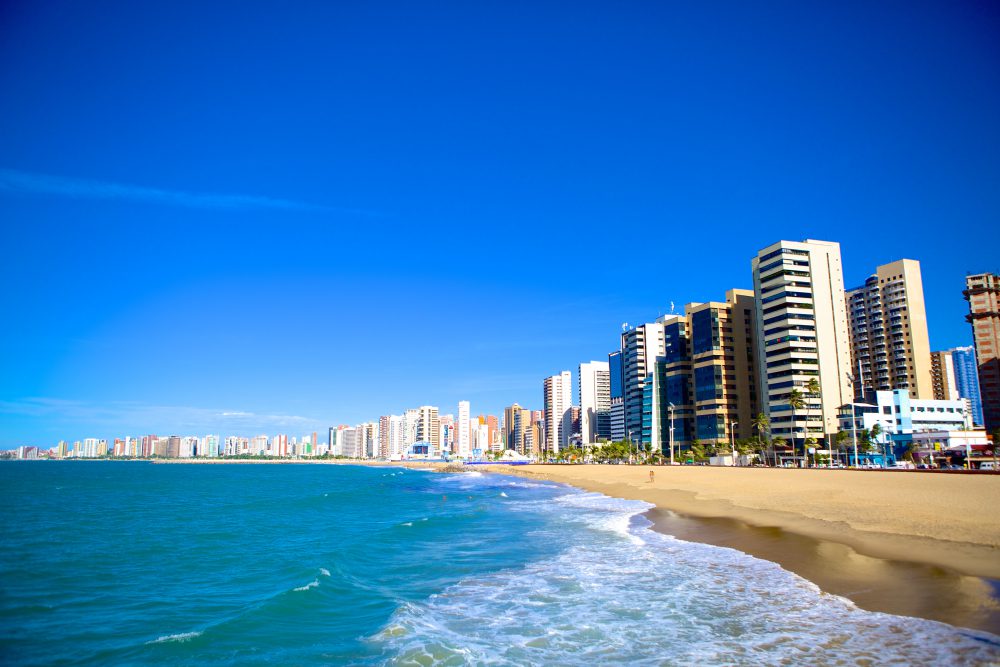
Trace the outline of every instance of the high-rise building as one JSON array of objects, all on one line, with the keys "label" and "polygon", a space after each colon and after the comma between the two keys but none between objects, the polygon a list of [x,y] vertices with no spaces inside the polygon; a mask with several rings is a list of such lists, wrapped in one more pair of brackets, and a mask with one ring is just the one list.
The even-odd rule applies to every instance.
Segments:
[{"label": "high-rise building", "polygon": [[[820,440],[838,429],[838,409],[853,399],[850,341],[839,243],[807,240],[802,242],[780,241],[761,250],[752,261],[755,297],[758,371],[761,407],[770,420],[771,433],[789,442],[801,443],[808,436]],[[796,389],[804,396],[805,408],[794,411],[789,404],[789,394]],[[811,379],[819,384],[819,395],[812,395],[807,389]]]},{"label": "high-rise building", "polygon": [[958,392],[952,353],[948,351],[936,351],[931,353],[931,369],[934,400],[953,400],[958,397]]},{"label": "high-rise building", "polygon": [[504,409],[504,431],[503,440],[506,449],[523,452],[524,444],[524,435],[526,424],[522,419],[521,415],[524,410],[519,404],[516,403]]},{"label": "high-rise building", "polygon": [[579,364],[579,383],[580,433],[583,444],[590,444],[610,438],[611,432],[610,410],[611,406],[611,384],[609,363],[600,361]]},{"label": "high-rise building", "polygon": [[975,348],[971,346],[953,348],[950,352],[954,367],[955,379],[959,397],[966,399],[970,402],[970,411],[974,425],[982,426],[984,422],[981,396],[977,369]]},{"label": "high-rise building", "polygon": [[471,456],[470,405],[469,401],[460,401],[458,404],[458,414],[456,439],[457,449],[457,455],[466,458]]},{"label": "high-rise building", "polygon": [[417,442],[418,429],[420,418],[420,411],[416,409],[408,409],[404,411],[404,453],[408,450],[409,446]]},{"label": "high-rise building", "polygon": [[726,293],[726,302],[691,303],[686,305],[684,315],[669,315],[661,318],[664,332],[664,353],[656,362],[656,371],[644,389],[643,438],[654,450],[667,451],[673,430],[674,447],[687,447],[695,440],[727,445],[732,439],[751,438],[753,419],[760,409],[757,386],[757,360],[754,292],[735,288]]},{"label": "high-rise building", "polygon": [[456,423],[454,415],[449,414],[447,415],[439,415],[439,425],[441,453],[452,454],[457,454],[457,442]]},{"label": "high-rise building", "polygon": [[931,399],[934,394],[927,323],[924,302],[920,265],[917,260],[903,259],[877,267],[876,272],[866,280],[863,286],[847,291],[847,296],[853,361],[852,370],[857,372],[862,380],[855,384],[855,399],[862,399],[862,381],[864,390],[884,391],[906,388],[914,399]]},{"label": "high-rise building", "polygon": [[488,436],[489,448],[493,451],[501,451],[501,444],[499,436],[499,421],[496,415],[486,415],[484,423],[488,426]]},{"label": "high-rise building", "polygon": [[572,381],[570,371],[564,371],[559,374],[545,378],[543,382],[543,402],[545,417],[545,433],[544,451],[548,454],[557,454],[561,448],[567,447],[572,433]]},{"label": "high-rise building", "polygon": [[361,440],[363,444],[362,457],[370,459],[377,458],[379,445],[379,422],[367,422],[358,426],[361,431]]},{"label": "high-rise building", "polygon": [[416,441],[432,445],[431,451],[436,455],[440,455],[441,449],[439,410],[437,407],[429,406],[422,406],[417,409],[418,416],[417,420]]},{"label": "high-rise building", "polygon": [[963,293],[969,304],[970,312],[966,319],[972,325],[977,361],[978,376],[982,405],[983,419],[987,432],[992,433],[1000,428],[1000,274],[984,273],[966,276],[966,289]]},{"label": "high-rise building", "polygon": [[544,410],[524,410],[522,413],[522,418],[527,424],[525,431],[523,451],[519,452],[527,456],[541,456],[546,438],[546,414]]},{"label": "high-rise building", "polygon": [[289,447],[289,440],[287,434],[278,434],[271,439],[270,446],[270,455],[278,457],[285,457],[290,454]]},{"label": "high-rise building", "polygon": [[181,437],[173,435],[167,438],[165,452],[164,456],[168,458],[176,458],[180,457]]},{"label": "high-rise building", "polygon": [[379,417],[379,436],[378,457],[384,459],[390,459],[390,442],[392,434],[391,424],[392,420],[392,415],[385,415]]},{"label": "high-rise building", "polygon": [[656,359],[664,354],[664,335],[662,322],[644,324],[624,331],[621,335],[621,344],[623,379],[623,399],[625,438],[632,442],[649,442],[642,440],[643,406],[644,387],[652,378],[655,368]]},{"label": "high-rise building", "polygon": [[614,442],[619,442],[625,439],[625,423],[622,354],[620,350],[608,354],[610,397],[609,420],[609,437]]}]

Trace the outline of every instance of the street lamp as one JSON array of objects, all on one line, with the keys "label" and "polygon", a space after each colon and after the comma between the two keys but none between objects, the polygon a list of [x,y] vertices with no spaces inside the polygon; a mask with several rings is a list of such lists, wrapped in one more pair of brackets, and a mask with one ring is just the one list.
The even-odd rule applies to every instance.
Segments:
[{"label": "street lamp", "polygon": [[739,423],[735,421],[730,421],[730,431],[731,449],[733,460],[732,466],[736,466],[736,459],[735,436],[735,427]]},{"label": "street lamp", "polygon": [[668,402],[668,409],[670,424],[669,438],[670,458],[670,465],[674,465],[674,405]]}]

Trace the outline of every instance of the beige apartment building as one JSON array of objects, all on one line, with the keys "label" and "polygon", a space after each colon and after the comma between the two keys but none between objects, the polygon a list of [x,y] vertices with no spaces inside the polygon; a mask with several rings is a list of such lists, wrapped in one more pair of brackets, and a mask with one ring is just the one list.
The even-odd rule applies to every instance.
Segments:
[{"label": "beige apartment building", "polygon": [[959,398],[952,352],[948,351],[936,351],[931,353],[931,370],[933,393],[933,400],[955,400]]},{"label": "beige apartment building", "polygon": [[[838,243],[813,240],[799,242],[780,241],[761,250],[752,260],[755,293],[758,371],[761,407],[770,419],[772,434],[799,445],[807,435],[819,440],[838,431],[838,409],[853,399],[851,351],[840,248]],[[789,394],[796,388],[804,395],[806,407],[795,412],[789,404]],[[820,388],[819,396],[809,396],[806,387],[811,379],[817,380]]]},{"label": "beige apartment building", "polygon": [[963,293],[969,304],[970,312],[966,319],[973,326],[973,331],[984,420],[987,431],[991,433],[1000,428],[1000,274],[984,273],[966,276],[966,289]]},{"label": "beige apartment building", "polygon": [[917,260],[902,259],[876,268],[876,272],[866,280],[864,285],[847,292],[848,308],[850,323],[853,372],[861,377],[855,388],[855,397],[860,399],[862,383],[865,390],[883,390],[908,389],[911,397],[918,399],[933,399],[935,395],[931,356],[920,266]]}]

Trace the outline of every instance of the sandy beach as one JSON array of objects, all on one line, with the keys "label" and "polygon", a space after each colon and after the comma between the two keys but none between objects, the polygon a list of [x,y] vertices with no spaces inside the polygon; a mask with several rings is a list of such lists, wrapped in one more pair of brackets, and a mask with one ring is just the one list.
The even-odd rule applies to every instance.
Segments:
[{"label": "sandy beach", "polygon": [[679,538],[730,547],[775,562],[817,584],[823,591],[847,597],[865,609],[936,619],[957,625],[1000,632],[1000,606],[996,579],[1000,579],[1000,503],[1000,476],[931,474],[898,471],[738,468],[690,466],[658,467],[599,465],[535,465],[527,466],[489,466],[492,471],[559,482],[617,497],[643,500],[657,506],[649,515],[657,529]]}]

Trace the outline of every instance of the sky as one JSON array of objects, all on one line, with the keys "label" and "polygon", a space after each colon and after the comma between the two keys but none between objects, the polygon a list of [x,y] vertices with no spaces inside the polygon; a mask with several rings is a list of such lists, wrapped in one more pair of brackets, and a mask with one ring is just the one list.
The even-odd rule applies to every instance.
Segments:
[{"label": "sky", "polygon": [[0,447],[144,434],[301,435],[430,403],[455,414],[459,400],[470,400],[473,414],[499,414],[506,404],[541,408],[542,378],[617,350],[622,323],[642,323],[689,302],[722,300],[727,288],[751,288],[750,257],[779,239],[840,241],[847,287],[859,285],[880,264],[906,257],[921,260],[932,349],[972,344],[962,292],[966,272],[1000,271],[1000,10],[990,2],[673,3],[665,2],[202,3],[5,1],[0,14]]}]

